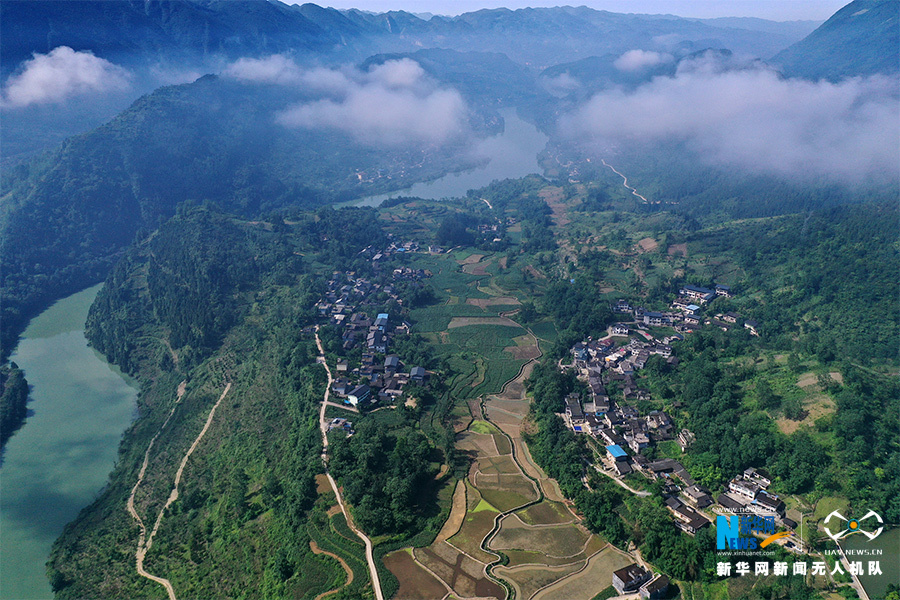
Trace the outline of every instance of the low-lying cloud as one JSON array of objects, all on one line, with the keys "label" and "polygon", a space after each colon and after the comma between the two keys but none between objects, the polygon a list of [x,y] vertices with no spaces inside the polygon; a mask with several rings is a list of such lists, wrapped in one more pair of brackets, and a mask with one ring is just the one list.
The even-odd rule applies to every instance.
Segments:
[{"label": "low-lying cloud", "polygon": [[628,51],[615,60],[613,64],[616,69],[625,72],[635,72],[640,71],[666,63],[672,62],[674,58],[668,54],[636,49]]},{"label": "low-lying cloud", "polygon": [[742,168],[757,173],[826,178],[841,181],[897,179],[900,160],[900,115],[898,111],[898,79],[885,77],[855,78],[836,83],[785,79],[770,70],[757,66],[741,70],[720,70],[706,62],[682,64],[675,77],[658,77],[633,91],[614,90],[602,92],[560,121],[560,131],[569,138],[614,145],[665,140],[683,141],[707,163]]},{"label": "low-lying cloud", "polygon": [[273,55],[262,59],[242,58],[227,66],[223,72],[225,76],[244,81],[258,83],[285,84],[299,83],[303,72],[298,65],[288,58],[282,55]]},{"label": "low-lying cloud", "polygon": [[127,89],[131,76],[127,70],[95,55],[89,51],[76,51],[66,46],[60,46],[45,54],[35,53],[32,59],[24,62],[18,73],[11,76],[4,85],[2,105],[6,108],[17,108],[31,105],[62,102],[74,96],[92,93],[102,93]]},{"label": "low-lying cloud", "polygon": [[369,145],[440,144],[461,136],[467,131],[467,106],[457,90],[441,87],[429,77],[418,63],[408,58],[388,61],[364,72],[354,69],[301,68],[288,58],[277,55],[262,59],[242,59],[229,66],[223,74],[243,81],[298,86],[321,97],[291,107],[279,114],[276,120],[288,127],[313,129],[322,128],[342,131]]}]

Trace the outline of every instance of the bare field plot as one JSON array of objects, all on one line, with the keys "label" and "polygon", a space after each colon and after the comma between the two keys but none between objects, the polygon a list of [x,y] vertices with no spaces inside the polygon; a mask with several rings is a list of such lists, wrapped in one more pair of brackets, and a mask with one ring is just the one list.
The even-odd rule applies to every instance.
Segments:
[{"label": "bare field plot", "polygon": [[580,569],[584,566],[584,560],[570,564],[552,567],[534,567],[528,566],[510,567],[499,567],[494,570],[495,574],[511,582],[517,590],[516,597],[524,600],[528,600],[540,589],[551,584]]},{"label": "bare field plot", "polygon": [[522,506],[536,499],[538,495],[534,494],[528,495],[517,492],[499,489],[484,489],[484,498],[501,511],[508,511]]},{"label": "bare field plot", "polygon": [[504,348],[504,351],[508,352],[515,360],[529,360],[538,358],[542,355],[540,349],[535,345],[531,345],[527,346],[512,346]]},{"label": "bare field plot", "polygon": [[490,264],[492,264],[492,259],[487,259],[489,260],[483,262],[479,262],[475,264],[467,264],[462,267],[463,272],[469,274],[479,276],[483,276],[488,275],[487,269]]},{"label": "bare field plot", "polygon": [[497,450],[500,455],[506,455],[511,453],[511,445],[509,439],[505,435],[501,434],[494,434],[494,440]]},{"label": "bare field plot", "polygon": [[486,563],[494,561],[497,557],[493,554],[481,550],[481,543],[484,538],[493,528],[494,519],[498,513],[491,510],[483,510],[468,513],[460,530],[456,535],[448,539],[449,543],[478,560]]},{"label": "bare field plot", "polygon": [[544,483],[551,481],[539,466],[537,466],[527,448],[527,446],[521,438],[515,438],[516,455],[518,456],[519,462],[526,474],[541,481],[542,489],[549,500],[563,502],[563,497],[557,485],[549,485]]},{"label": "bare field plot", "polygon": [[520,301],[517,298],[509,296],[499,296],[501,297],[481,298],[469,298],[466,303],[484,309],[497,306],[517,306],[521,305]]},{"label": "bare field plot", "polygon": [[435,542],[441,542],[456,534],[459,530],[465,518],[467,505],[467,501],[466,486],[464,480],[458,481],[454,492],[450,513],[447,520],[436,538]]},{"label": "bare field plot", "polygon": [[520,470],[510,455],[499,456],[480,458],[478,461],[478,470],[485,474],[520,474]]},{"label": "bare field plot", "polygon": [[647,237],[638,241],[637,244],[640,248],[643,253],[655,251],[659,246],[658,242],[653,238]]},{"label": "bare field plot", "polygon": [[582,559],[586,558],[580,554],[575,557],[551,557],[539,552],[527,550],[503,550],[504,554],[506,554],[509,559],[508,567],[513,567],[523,565],[536,565],[559,566],[569,564],[581,557]]},{"label": "bare field plot", "polygon": [[488,399],[485,404],[488,409],[495,408],[519,415],[523,417],[528,414],[530,406],[530,401],[526,398],[521,398],[516,395],[517,390],[510,383],[507,387],[502,396],[493,396]]},{"label": "bare field plot", "polygon": [[584,549],[580,552],[572,556],[565,557],[548,555],[537,551],[519,550],[503,550],[509,559],[509,564],[506,566],[512,567],[522,565],[536,565],[559,566],[580,562],[583,566],[585,561],[608,545],[603,539],[597,536],[592,536],[588,541]]},{"label": "bare field plot", "polygon": [[448,563],[442,559],[429,548],[415,548],[413,552],[415,559],[418,561],[439,578],[451,587],[457,578],[457,570],[455,564]]},{"label": "bare field plot", "polygon": [[517,416],[521,419],[527,415],[530,407],[530,402],[525,399],[518,399],[514,397],[509,397],[505,394],[502,396],[491,396],[484,404],[489,413],[492,409],[512,414]]},{"label": "bare field plot", "polygon": [[475,479],[476,484],[485,500],[501,511],[508,511],[535,500],[539,497],[534,484],[518,472],[514,474],[490,474],[478,473]]},{"label": "bare field plot", "polygon": [[499,549],[526,549],[541,552],[549,556],[562,557],[573,557],[583,551],[592,534],[582,527],[570,524],[566,525],[535,527],[530,526],[522,522],[515,514],[502,518],[500,530],[491,542],[492,547]]},{"label": "bare field plot", "polygon": [[443,597],[448,592],[444,585],[419,565],[415,561],[410,553],[404,550],[400,550],[384,556],[383,563],[397,578],[400,583],[400,587],[393,598],[397,600],[432,600]]},{"label": "bare field plot", "polygon": [[475,433],[469,430],[458,435],[456,441],[456,447],[465,452],[473,452],[480,456],[497,456],[498,454],[493,435],[485,433]]},{"label": "bare field plot", "polygon": [[483,259],[485,255],[481,254],[472,254],[462,260],[458,260],[457,263],[461,265],[465,265],[474,264],[479,262]]},{"label": "bare field plot", "polygon": [[525,523],[529,525],[539,525],[571,523],[575,520],[574,516],[568,511],[564,504],[545,500],[522,511],[516,513],[516,516]]},{"label": "bare field plot", "polygon": [[606,548],[589,559],[585,568],[581,571],[567,577],[555,584],[545,588],[533,596],[534,600],[554,600],[562,598],[569,600],[590,600],[598,591],[609,587],[613,572],[633,562],[630,558],[610,549]]},{"label": "bare field plot", "polygon": [[[416,549],[415,554],[417,559],[447,582],[458,595],[465,597],[503,598],[505,594],[502,588],[489,580],[483,575],[483,565],[458,552],[455,561],[451,563],[431,549]],[[469,573],[476,573],[475,577]]]}]

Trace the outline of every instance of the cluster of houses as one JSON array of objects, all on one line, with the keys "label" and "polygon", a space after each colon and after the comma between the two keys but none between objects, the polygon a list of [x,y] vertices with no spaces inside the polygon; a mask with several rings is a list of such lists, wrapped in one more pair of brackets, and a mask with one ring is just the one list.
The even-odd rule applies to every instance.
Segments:
[{"label": "cluster of houses", "polygon": [[[326,318],[341,329],[344,350],[350,350],[361,344],[365,349],[383,354],[388,351],[391,336],[398,333],[407,334],[411,326],[407,321],[391,322],[388,313],[377,313],[374,319],[359,309],[371,305],[393,301],[400,305],[403,303],[392,283],[375,283],[364,277],[356,277],[353,272],[347,273],[335,272],[327,285],[327,291],[316,305],[319,315]],[[393,281],[404,280],[418,281],[428,276],[425,271],[407,268],[393,269],[391,276]],[[381,300],[377,298],[382,292],[384,296]]]},{"label": "cluster of houses", "polygon": [[662,598],[667,594],[669,586],[669,578],[663,574],[656,574],[636,564],[631,564],[614,572],[612,576],[612,585],[619,595],[638,593],[641,599],[652,600]]},{"label": "cluster of houses", "polygon": [[[368,246],[359,253],[371,262],[375,276],[371,278],[359,276],[354,272],[334,272],[328,282],[326,291],[316,306],[320,316],[327,319],[340,330],[343,351],[361,349],[361,365],[348,372],[349,362],[343,359],[337,365],[338,378],[332,383],[332,393],[354,407],[377,403],[383,401],[393,402],[402,395],[405,387],[411,382],[422,384],[428,375],[423,367],[413,366],[407,371],[397,355],[388,354],[394,336],[409,333],[411,325],[408,321],[392,318],[390,314],[374,311],[368,312],[363,309],[393,303],[402,306],[404,301],[399,295],[397,286],[419,283],[432,274],[425,270],[402,266],[388,270],[386,259],[396,254],[423,251],[417,241],[391,241],[387,247]],[[429,252],[440,252],[439,248],[428,248]]]},{"label": "cluster of houses", "polygon": [[[361,366],[352,370],[347,376],[340,376],[332,384],[332,393],[354,407],[381,402],[392,403],[404,394],[404,388],[411,383],[421,385],[425,383],[427,372],[423,367],[415,366],[407,371],[397,355],[387,355],[382,363],[376,360],[375,355],[371,353],[363,353]],[[347,373],[348,364],[345,360],[337,364],[338,373]]]},{"label": "cluster of houses", "polygon": [[729,286],[718,284],[712,289],[691,285],[685,285],[680,288],[678,296],[670,305],[671,310],[663,312],[649,311],[642,307],[632,307],[628,300],[620,299],[610,307],[615,314],[631,315],[632,319],[625,323],[620,323],[612,326],[625,333],[616,333],[616,335],[627,335],[630,323],[640,326],[673,327],[678,333],[688,333],[700,329],[703,324],[713,324],[727,329],[732,325],[743,325],[753,335],[758,335],[759,324],[751,319],[744,319],[736,313],[730,312],[715,315],[713,319],[704,319],[701,313],[703,306],[720,297],[731,298],[734,294]]},{"label": "cluster of houses", "polygon": [[743,513],[754,513],[766,516],[775,516],[778,521],[785,526],[793,529],[797,527],[797,523],[785,515],[786,509],[784,502],[776,495],[766,490],[771,484],[771,476],[763,469],[748,468],[743,473],[738,475],[729,481],[724,491],[716,500],[719,505],[731,511]]},{"label": "cluster of houses", "polygon": [[[673,357],[670,342],[681,338],[677,336],[673,336],[662,341],[655,340],[651,336],[648,341],[633,338],[625,345],[617,347],[614,341],[609,337],[598,340],[589,339],[575,344],[571,350],[580,376],[593,388],[590,379],[596,379],[604,371],[608,370],[628,377],[645,366],[650,357],[654,355],[660,355],[673,365],[677,364],[677,358]],[[609,328],[609,336],[627,336],[631,331],[626,324],[617,324]]]},{"label": "cluster of houses", "polygon": [[[606,447],[604,459],[608,467],[620,477],[636,471],[652,480],[661,480],[667,505],[677,526],[691,535],[710,524],[709,520],[698,511],[714,503],[710,492],[695,482],[680,462],[669,458],[651,461],[641,451],[659,441],[676,440],[683,453],[694,442],[694,435],[687,429],[678,430],[670,416],[664,411],[654,410],[642,418],[634,406],[619,403],[609,397],[606,386],[615,382],[627,403],[651,399],[650,392],[637,386],[633,377],[633,371],[643,368],[650,356],[656,354],[673,363],[677,361],[667,340],[660,342],[647,335],[648,340],[631,339],[628,344],[618,347],[609,339],[577,343],[572,349],[579,378],[587,383],[591,399],[582,406],[577,393],[566,398],[564,420],[574,432],[590,434]],[[620,324],[611,328],[610,335],[627,335]]]}]

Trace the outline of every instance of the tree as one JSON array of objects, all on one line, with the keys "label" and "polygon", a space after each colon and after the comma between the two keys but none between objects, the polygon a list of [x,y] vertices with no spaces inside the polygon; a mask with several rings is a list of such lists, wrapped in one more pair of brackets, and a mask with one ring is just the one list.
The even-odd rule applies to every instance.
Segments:
[{"label": "tree", "polygon": [[755,395],[759,408],[765,410],[770,410],[777,409],[781,403],[781,399],[777,396],[775,394],[767,380],[762,379],[756,383]]}]

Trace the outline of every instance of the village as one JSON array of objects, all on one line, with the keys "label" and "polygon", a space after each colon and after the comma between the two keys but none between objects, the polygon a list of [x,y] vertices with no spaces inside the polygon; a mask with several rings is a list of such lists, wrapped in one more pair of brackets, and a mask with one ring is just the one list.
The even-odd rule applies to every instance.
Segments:
[{"label": "village", "polygon": [[[636,374],[655,356],[673,368],[679,363],[672,346],[702,327],[743,328],[756,337],[759,324],[730,311],[703,316],[715,299],[733,297],[730,287],[718,284],[712,289],[684,284],[667,312],[650,311],[621,299],[609,308],[620,318],[608,328],[606,336],[576,343],[571,349],[571,363],[557,365],[564,370],[573,368],[588,389],[586,398],[576,392],[566,398],[563,419],[572,432],[589,435],[596,455],[592,468],[632,492],[646,496],[631,474],[641,475],[649,482],[658,481],[674,525],[691,536],[710,526],[717,513],[769,516],[785,528],[794,529],[798,524],[786,516],[784,501],[767,490],[772,480],[762,469],[749,469],[733,477],[717,495],[693,479],[679,459],[647,452],[661,442],[676,443],[682,453],[688,452],[695,439],[691,430],[679,428],[666,410],[638,410],[650,406],[651,392],[639,386]],[[399,355],[391,352],[397,335],[409,335],[412,325],[404,317],[404,286],[423,287],[431,272],[406,266],[396,267],[389,259],[395,255],[420,252],[443,253],[441,247],[423,247],[415,241],[393,241],[385,248],[368,247],[360,253],[371,265],[373,275],[364,276],[352,271],[335,271],[315,309],[340,332],[341,354],[331,392],[350,411],[367,411],[414,401],[405,397],[410,386],[424,386],[430,374],[421,366],[404,364]],[[663,598],[669,587],[669,578],[636,563],[613,572],[612,585],[621,594],[637,594],[642,598]],[[354,435],[353,422],[345,418],[332,418],[326,428]],[[799,552],[796,537],[776,541],[790,551]],[[482,225],[479,234],[500,236],[499,226]]]},{"label": "village", "polygon": [[[424,367],[413,365],[404,365],[397,354],[388,354],[395,336],[409,334],[411,323],[382,311],[384,306],[404,307],[404,301],[399,290],[400,285],[421,289],[423,280],[431,275],[427,271],[405,267],[389,269],[385,265],[388,258],[396,254],[422,251],[415,241],[400,242],[392,241],[386,248],[378,249],[369,246],[359,253],[371,263],[374,275],[369,277],[358,275],[354,272],[334,272],[328,281],[326,292],[315,306],[320,316],[327,319],[340,333],[344,358],[338,361],[336,367],[337,376],[330,391],[355,411],[396,404],[404,395],[404,390],[409,384],[424,385],[428,375]],[[352,434],[352,423],[341,419],[334,419],[328,430],[339,428]],[[346,356],[359,356],[359,364],[352,366]],[[439,253],[441,249],[429,246],[428,252]]]},{"label": "village", "polygon": [[[561,370],[574,369],[580,381],[586,384],[588,396],[584,403],[579,393],[570,394],[560,415],[572,432],[590,435],[596,452],[595,470],[612,478],[629,491],[639,493],[626,483],[626,477],[634,472],[652,481],[660,481],[666,505],[676,526],[691,535],[708,526],[717,512],[751,514],[774,517],[778,523],[790,529],[797,528],[797,523],[785,515],[785,502],[766,490],[772,482],[766,471],[751,468],[731,479],[718,496],[695,481],[679,460],[668,457],[651,460],[646,450],[662,442],[675,441],[683,454],[688,451],[696,438],[690,430],[678,427],[664,410],[650,410],[642,417],[637,406],[650,403],[651,393],[636,383],[635,373],[646,366],[651,357],[658,356],[670,366],[679,364],[671,344],[684,340],[684,335],[705,326],[723,327],[742,326],[753,335],[758,335],[758,323],[730,312],[705,318],[701,315],[702,307],[721,297],[732,297],[729,286],[716,285],[714,290],[685,284],[671,305],[672,312],[655,312],[633,307],[622,298],[610,307],[616,315],[633,317],[609,326],[606,337],[578,342],[571,348],[572,364],[558,364]],[[621,572],[623,589],[636,590],[647,581],[645,574]],[[672,327],[673,333],[658,338],[648,331],[649,327]],[[800,551],[789,538],[781,542],[787,550]]]}]

